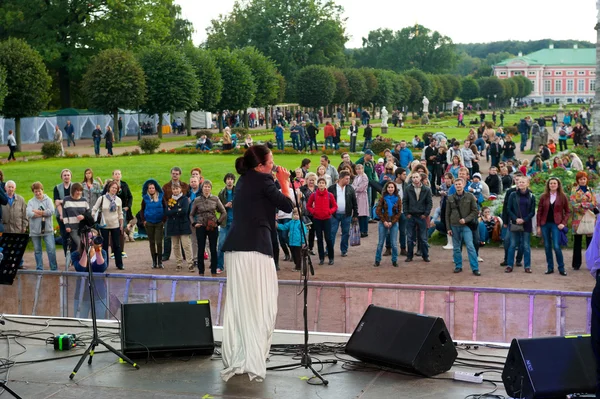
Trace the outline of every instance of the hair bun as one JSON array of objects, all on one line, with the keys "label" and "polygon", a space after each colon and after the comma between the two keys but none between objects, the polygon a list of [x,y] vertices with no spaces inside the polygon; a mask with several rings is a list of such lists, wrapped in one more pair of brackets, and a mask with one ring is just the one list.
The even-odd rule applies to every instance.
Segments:
[{"label": "hair bun", "polygon": [[236,158],[235,167],[238,174],[243,175],[248,171],[248,169],[246,165],[245,160],[243,156]]}]

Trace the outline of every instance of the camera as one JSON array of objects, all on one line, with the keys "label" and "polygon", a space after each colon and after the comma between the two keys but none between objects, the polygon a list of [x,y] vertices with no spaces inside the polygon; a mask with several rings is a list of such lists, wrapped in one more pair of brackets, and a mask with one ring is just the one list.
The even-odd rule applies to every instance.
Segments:
[{"label": "camera", "polygon": [[274,164],[272,169],[272,173],[277,173],[278,171],[278,166]]},{"label": "camera", "polygon": [[96,245],[102,245],[103,243],[103,238],[100,236],[95,236],[93,239],[93,244]]}]

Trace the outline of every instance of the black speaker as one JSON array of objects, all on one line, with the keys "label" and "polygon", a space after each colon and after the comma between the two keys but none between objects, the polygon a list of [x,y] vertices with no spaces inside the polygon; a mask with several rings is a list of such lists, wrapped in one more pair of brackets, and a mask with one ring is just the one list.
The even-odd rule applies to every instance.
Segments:
[{"label": "black speaker", "polygon": [[399,369],[428,376],[432,376],[450,370],[457,356],[457,352],[443,319],[370,305],[346,345],[346,353],[360,360],[377,365]]},{"label": "black speaker", "polygon": [[511,397],[529,399],[564,397],[568,394],[579,393],[594,393],[596,388],[596,365],[592,349],[590,336],[576,336],[572,337],[556,337],[525,339],[513,339],[511,344],[502,375],[502,379],[506,391]]},{"label": "black speaker", "polygon": [[215,346],[214,342],[210,309],[210,304],[208,300],[200,301],[127,304],[121,304],[122,320],[121,336],[122,352],[130,358],[143,358],[151,356],[173,356],[212,355]]}]

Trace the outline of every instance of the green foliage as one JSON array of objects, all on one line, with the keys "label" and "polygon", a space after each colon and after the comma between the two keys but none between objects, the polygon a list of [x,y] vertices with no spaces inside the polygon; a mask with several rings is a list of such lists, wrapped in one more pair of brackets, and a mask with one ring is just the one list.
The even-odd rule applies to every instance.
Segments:
[{"label": "green foliage", "polygon": [[365,80],[365,84],[366,88],[365,95],[362,101],[363,105],[369,103],[374,96],[377,91],[378,87],[378,82],[376,77],[374,73],[374,69],[368,68],[362,68],[358,70],[363,76]]},{"label": "green foliage", "polygon": [[495,76],[490,76],[492,77],[481,78],[478,82],[480,89],[480,96],[487,99],[488,95],[490,99],[493,99],[495,94],[497,97],[499,99],[505,98],[504,90],[504,86],[502,84],[500,79]]},{"label": "green foliage", "polygon": [[47,142],[42,145],[41,152],[44,158],[52,158],[56,157],[60,154],[61,150],[61,146],[59,143],[51,142]]},{"label": "green foliage", "polygon": [[394,32],[389,29],[380,29],[369,32],[368,37],[363,39],[363,48],[355,52],[354,56],[358,65],[393,70],[399,72],[415,68],[430,73],[443,73],[452,71],[456,65],[457,59],[454,44],[450,38],[442,35],[436,31],[432,31],[420,25],[416,25]]},{"label": "green foliage", "polygon": [[479,90],[480,92],[479,86],[476,80],[470,77],[462,79],[461,85],[462,87],[461,91],[460,96],[463,102],[467,103],[476,98],[480,96]]},{"label": "green foliage", "polygon": [[343,8],[332,1],[308,0],[292,2],[285,0],[250,0],[246,2],[236,2],[231,12],[211,22],[212,26],[207,29],[208,36],[206,46],[210,49],[241,48],[252,44],[264,55],[275,61],[284,77],[288,80],[296,74],[302,67],[314,64],[336,66],[345,65],[344,46],[347,40],[342,18]]},{"label": "green foliage", "polygon": [[276,103],[279,96],[279,80],[277,76],[277,70],[273,61],[262,54],[254,47],[245,47],[234,52],[244,63],[250,67],[256,88],[254,99],[251,105],[255,107],[260,107]]},{"label": "green foliage", "polygon": [[407,82],[408,91],[407,93],[406,102],[410,105],[413,110],[422,101],[423,93],[420,83],[416,79],[409,75],[403,75],[403,79]]},{"label": "green foliage", "polygon": [[554,44],[555,48],[572,48],[575,43],[581,48],[594,48],[596,44],[585,41],[575,40],[563,40],[541,39],[543,40],[525,41],[516,41],[512,40],[504,41],[499,41],[487,43],[478,43],[456,44],[457,51],[463,51],[473,57],[486,58],[491,54],[496,53],[508,53],[516,56],[520,52],[526,54],[543,49],[548,49],[550,44]]},{"label": "green foliage", "polygon": [[253,103],[256,90],[256,85],[253,79],[250,67],[243,62],[237,55],[227,50],[216,50],[211,52],[216,61],[221,73],[223,84],[223,89],[221,99],[217,104],[217,111],[221,111],[226,109],[237,110],[245,109]]},{"label": "green foliage", "polygon": [[143,153],[152,154],[159,148],[161,144],[161,140],[157,138],[141,138],[143,139],[139,140],[138,145],[142,151]]},{"label": "green foliage", "polygon": [[6,70],[2,67],[0,67],[0,109],[2,109],[6,95],[8,94],[8,88],[6,82]]},{"label": "green foliage", "polygon": [[[428,97],[432,97],[433,89],[431,81],[427,75],[421,70],[415,69],[411,69],[404,73],[405,76],[409,76],[413,78],[418,82],[420,86],[422,91],[422,95]],[[421,99],[418,100],[421,101]]]},{"label": "green foliage", "polygon": [[140,53],[139,60],[145,75],[148,90],[146,100],[141,106],[142,111],[148,114],[158,114],[193,109],[199,98],[199,83],[193,67],[181,51],[171,46],[156,46],[148,47]]},{"label": "green foliage", "polygon": [[512,78],[508,78],[510,79],[504,79],[500,80],[501,83],[503,87],[503,93],[504,95],[503,99],[507,100],[511,98],[517,97],[518,93],[518,86],[516,80]]},{"label": "green foliage", "polygon": [[367,93],[366,81],[364,75],[357,69],[352,68],[348,68],[343,71],[348,81],[350,91],[347,101],[356,104],[362,104],[366,97]]},{"label": "green foliage", "polygon": [[518,90],[517,97],[522,98],[526,97],[527,96],[531,93],[533,89],[533,85],[531,81],[525,77],[523,76],[515,76],[515,77],[510,78],[515,80],[517,84],[518,88]]},{"label": "green foliage", "polygon": [[337,68],[330,68],[330,70],[333,75],[335,79],[336,86],[335,93],[332,99],[332,104],[343,104],[348,102],[348,98],[350,94],[350,90],[348,80],[345,75],[343,71]]},{"label": "green foliage", "polygon": [[57,80],[56,90],[60,90],[60,107],[71,107],[71,81],[79,82],[93,56],[105,49],[114,48],[140,49],[154,43],[167,44],[179,44],[183,41],[191,41],[191,27],[189,22],[180,18],[180,7],[171,0],[132,0],[124,1],[102,0],[70,1],[22,0],[3,0],[0,15],[0,38],[19,37],[24,39],[34,48],[40,52],[48,67]]},{"label": "green foliage", "polygon": [[[302,68],[298,73],[295,83],[297,100],[301,106],[310,107],[318,107],[330,104],[335,94],[336,86],[335,78],[329,69],[323,66],[312,65]],[[360,74],[358,76],[363,77]]]},{"label": "green foliage", "polygon": [[210,52],[193,46],[189,45],[184,48],[185,55],[195,71],[198,82],[199,90],[199,95],[198,100],[195,106],[192,110],[196,111],[199,110],[216,111],[216,107],[222,96],[223,84],[220,71],[215,60],[212,56]]},{"label": "green foliage", "polygon": [[196,138],[199,138],[203,136],[204,135],[211,140],[214,133],[210,130],[206,129],[201,129],[195,132],[197,133],[195,134]]},{"label": "green foliage", "polygon": [[110,49],[103,51],[93,58],[83,79],[83,86],[90,108],[98,109],[106,113],[114,113],[119,108],[136,109],[145,102],[146,82],[144,72],[139,63],[131,52],[118,49]]},{"label": "green foliage", "polygon": [[236,128],[232,128],[231,131],[232,135],[234,132],[237,136],[238,140],[243,140],[243,139],[249,132],[249,131],[247,128],[239,127]]},{"label": "green foliage", "polygon": [[[402,75],[391,72],[391,78],[393,90],[391,98],[393,104],[398,107],[410,101],[410,100],[414,95],[421,99],[421,91],[420,86],[417,81],[411,78],[406,77]],[[409,78],[413,81],[409,84]],[[414,87],[409,85],[413,83]]]},{"label": "green foliage", "polygon": [[33,49],[23,40],[12,38],[0,43],[0,67],[6,71],[6,84],[8,88],[8,94],[5,99],[1,112],[3,116],[10,118],[19,118],[36,115],[47,106],[49,98],[49,92],[51,81],[40,54]]},{"label": "green foliage", "polygon": [[371,143],[371,150],[376,154],[381,155],[387,149],[392,149],[394,144],[390,138],[385,138],[387,139],[381,140],[383,141],[375,140]]},{"label": "green foliage", "polygon": [[389,106],[394,103],[393,99],[394,91],[394,83],[395,73],[390,71],[376,69],[373,71],[378,83],[377,89],[374,95],[369,101],[378,106]]}]

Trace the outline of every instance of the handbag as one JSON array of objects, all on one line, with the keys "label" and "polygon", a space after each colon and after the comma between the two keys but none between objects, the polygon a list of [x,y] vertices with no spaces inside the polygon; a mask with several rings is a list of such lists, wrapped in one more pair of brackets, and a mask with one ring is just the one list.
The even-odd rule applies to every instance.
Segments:
[{"label": "handbag", "polygon": [[104,195],[102,197],[100,206],[96,212],[96,214],[94,217],[94,222],[96,226],[97,229],[106,227],[106,224],[103,215],[102,211]]},{"label": "handbag", "polygon": [[594,233],[596,218],[595,214],[591,210],[587,210],[584,215],[577,228],[576,234],[581,235],[590,235]]},{"label": "handbag", "polygon": [[[520,224],[512,223],[512,221],[510,222],[509,231],[512,232],[523,232],[525,231],[524,226],[524,224]],[[523,219],[522,218],[521,211],[518,202],[517,203],[517,204],[519,212],[519,218]]]},{"label": "handbag", "polygon": [[360,234],[360,229],[358,223],[354,222],[353,222],[351,226],[349,240],[350,246],[359,246],[360,244],[361,239]]}]

